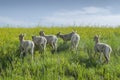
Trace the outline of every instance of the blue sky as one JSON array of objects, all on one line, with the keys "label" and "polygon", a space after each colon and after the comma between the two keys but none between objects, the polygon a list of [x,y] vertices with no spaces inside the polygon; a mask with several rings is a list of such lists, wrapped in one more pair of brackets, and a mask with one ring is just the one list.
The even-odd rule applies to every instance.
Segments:
[{"label": "blue sky", "polygon": [[23,26],[28,26],[26,27],[38,25],[52,26],[52,25],[56,26],[66,25],[64,26],[71,25],[105,25],[116,26],[120,25],[120,4],[119,6],[120,0],[0,0],[0,26],[3,26],[8,24],[14,26],[18,25]]}]

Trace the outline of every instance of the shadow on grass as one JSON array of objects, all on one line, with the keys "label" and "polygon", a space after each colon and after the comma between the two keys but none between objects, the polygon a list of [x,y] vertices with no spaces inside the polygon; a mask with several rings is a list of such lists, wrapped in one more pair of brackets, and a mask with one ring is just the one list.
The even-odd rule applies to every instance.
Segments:
[{"label": "shadow on grass", "polygon": [[71,76],[75,79],[73,80],[78,80],[78,72],[74,70],[75,71],[72,71],[68,69],[65,70],[65,75],[70,77]]},{"label": "shadow on grass", "polygon": [[2,70],[6,71],[7,66],[8,67],[12,69],[13,69],[13,66],[12,61],[18,62],[16,61],[19,61],[14,59],[19,59],[20,55],[19,57],[20,52],[19,49],[15,49],[17,50],[15,52],[14,50],[10,52],[8,51],[6,55],[4,52],[1,52],[0,59],[0,74]]},{"label": "shadow on grass", "polygon": [[86,68],[95,67],[97,66],[97,64],[94,58],[93,57],[89,57],[86,55],[82,55],[79,53],[77,54],[73,54],[70,59],[70,62],[79,63],[81,65],[85,66]]},{"label": "shadow on grass", "polygon": [[[71,53],[71,55],[69,59],[70,66],[64,66],[65,68],[64,67],[65,71],[65,75],[67,76],[71,76],[74,77],[74,80],[78,80],[78,73],[79,75],[78,70],[76,66],[78,64],[82,66],[82,67],[89,68],[96,68],[98,64],[96,63],[95,59],[91,58],[87,58],[89,57],[85,54],[75,53]],[[74,64],[75,64],[75,65],[74,66]]]},{"label": "shadow on grass", "polygon": [[79,63],[82,65],[85,65],[86,67],[87,68],[96,67],[97,65],[96,61],[92,58],[88,58],[88,59],[82,57],[79,59]]},{"label": "shadow on grass", "polygon": [[60,43],[57,49],[58,54],[60,52],[68,51],[69,49],[70,44],[66,43]]}]

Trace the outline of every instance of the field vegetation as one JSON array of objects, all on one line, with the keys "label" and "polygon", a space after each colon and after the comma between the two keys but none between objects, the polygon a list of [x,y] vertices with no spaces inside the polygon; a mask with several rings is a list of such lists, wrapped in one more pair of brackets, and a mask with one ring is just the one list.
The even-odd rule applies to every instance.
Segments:
[{"label": "field vegetation", "polygon": [[[58,27],[53,27],[47,28],[49,27],[43,27],[37,26],[33,28],[20,28],[4,27],[0,28],[0,80],[120,80],[120,28],[118,27],[114,28],[108,27],[110,28],[104,27],[94,27],[85,26],[87,27],[78,26]],[[51,49],[49,45],[47,45],[47,48],[44,54],[40,54],[36,49],[36,51],[34,55],[34,60],[31,60],[31,56],[30,54],[26,55],[23,59],[20,58],[19,41],[19,34],[22,33],[26,34],[25,39],[33,40],[32,39],[31,35],[39,35],[39,30],[43,30],[46,34],[55,34],[59,32],[59,31],[63,33],[68,33],[72,31],[72,30],[76,30],[77,32],[80,36],[81,37],[77,53],[75,51],[69,50],[70,42],[64,44],[61,38],[58,39],[58,50],[55,54],[51,54]],[[94,43],[93,38],[96,34],[100,35],[100,41],[108,44],[112,47],[112,51],[110,61],[110,63],[106,64],[99,63],[99,54],[95,57],[93,57],[94,53]],[[104,56],[102,60],[105,60]]]}]

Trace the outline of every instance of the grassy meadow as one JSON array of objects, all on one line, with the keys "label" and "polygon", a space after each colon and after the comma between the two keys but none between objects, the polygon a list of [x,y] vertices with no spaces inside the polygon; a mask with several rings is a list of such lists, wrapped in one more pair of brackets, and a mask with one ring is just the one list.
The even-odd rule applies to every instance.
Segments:
[{"label": "grassy meadow", "polygon": [[[37,26],[34,28],[13,28],[5,27],[0,28],[0,80],[120,80],[120,29],[119,27],[115,28],[99,27],[77,27],[73,26],[69,27],[51,27],[49,28]],[[20,57],[19,43],[19,39],[18,35],[21,33],[25,33],[26,34],[25,39],[29,39],[32,40],[31,36],[34,35],[39,35],[39,30],[44,30],[46,34],[56,34],[57,32],[68,33],[72,31],[72,30],[76,30],[78,34],[79,34],[81,38],[78,49],[77,54],[75,51],[69,50],[70,42],[66,43],[68,44],[63,44],[63,40],[59,38],[58,41],[58,52],[54,54],[51,54],[50,47],[51,46],[47,45],[47,48],[44,54],[40,54],[37,50],[34,55],[34,60],[31,60],[31,55],[29,54],[22,59]],[[101,35],[100,36],[100,41],[108,44],[112,47],[112,51],[111,55],[110,62],[109,64],[103,64],[99,63],[99,54],[95,57],[93,57],[94,53],[94,45],[93,36],[97,34]],[[105,60],[104,56],[102,60]]]}]

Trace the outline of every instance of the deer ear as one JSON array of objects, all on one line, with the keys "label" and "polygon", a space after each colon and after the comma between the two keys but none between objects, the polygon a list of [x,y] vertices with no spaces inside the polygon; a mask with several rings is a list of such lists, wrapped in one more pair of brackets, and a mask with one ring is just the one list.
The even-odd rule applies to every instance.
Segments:
[{"label": "deer ear", "polygon": [[98,38],[100,38],[100,35],[98,35]]},{"label": "deer ear", "polygon": [[98,37],[97,33],[95,36]]},{"label": "deer ear", "polygon": [[73,29],[72,32],[78,33],[77,32],[77,31]]},{"label": "deer ear", "polygon": [[40,30],[40,32],[45,32],[42,30]]},{"label": "deer ear", "polygon": [[97,37],[98,37],[97,33],[94,37],[94,38]]},{"label": "deer ear", "polygon": [[23,32],[21,35],[24,36]]},{"label": "deer ear", "polygon": [[74,30],[71,31],[74,32]]}]

